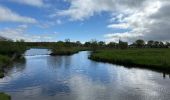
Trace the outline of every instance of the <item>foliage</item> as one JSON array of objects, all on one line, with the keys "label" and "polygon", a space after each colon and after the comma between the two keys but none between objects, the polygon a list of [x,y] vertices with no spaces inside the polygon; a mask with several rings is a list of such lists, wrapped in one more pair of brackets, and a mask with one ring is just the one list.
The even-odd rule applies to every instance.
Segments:
[{"label": "foliage", "polygon": [[25,45],[24,41],[19,41],[15,42],[9,41],[0,41],[0,77],[1,79],[4,75],[3,71],[6,66],[10,63],[11,63],[14,58],[15,56],[15,58],[19,57],[24,53],[26,49],[26,45]]},{"label": "foliage", "polygon": [[11,56],[15,53],[20,54],[24,53],[26,49],[26,45],[25,47],[24,43],[20,42],[16,42],[4,41],[0,41],[0,54],[2,55],[6,55]]},{"label": "foliage", "polygon": [[10,58],[8,56],[0,55],[0,68],[1,70],[4,65],[9,63],[10,62]]},{"label": "foliage", "polygon": [[118,48],[118,43],[112,42],[111,42],[107,44],[107,47],[110,48]]},{"label": "foliage", "polygon": [[138,39],[140,40],[136,40],[134,44],[137,46],[135,47],[142,48],[146,45],[145,44],[144,40]]},{"label": "foliage", "polygon": [[127,49],[128,47],[128,43],[127,42],[119,41],[119,48],[122,49]]},{"label": "foliage", "polygon": [[90,57],[91,59],[99,61],[103,61],[113,63],[127,65],[141,66],[144,67],[146,66],[150,68],[151,67],[157,69],[166,69],[170,70],[170,53],[169,49],[129,49],[125,50],[111,49],[113,50],[110,49],[106,50],[99,50],[96,52],[92,53],[92,55]]},{"label": "foliage", "polygon": [[11,97],[9,95],[2,93],[0,93],[0,100],[11,100]]}]

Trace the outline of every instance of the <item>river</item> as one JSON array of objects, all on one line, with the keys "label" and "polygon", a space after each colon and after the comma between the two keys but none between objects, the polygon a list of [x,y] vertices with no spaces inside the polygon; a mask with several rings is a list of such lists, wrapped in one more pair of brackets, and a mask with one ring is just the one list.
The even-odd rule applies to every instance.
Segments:
[{"label": "river", "polygon": [[48,55],[49,51],[45,49],[31,49],[26,52],[25,57],[25,61],[15,62],[8,70],[5,77],[2,79],[0,79],[0,90],[12,96],[12,100],[170,100],[170,80],[169,75],[164,75],[161,73],[149,70],[136,68],[128,68],[121,66],[112,64],[96,62],[88,59],[90,52],[86,51],[81,52],[70,56],[52,56]]}]

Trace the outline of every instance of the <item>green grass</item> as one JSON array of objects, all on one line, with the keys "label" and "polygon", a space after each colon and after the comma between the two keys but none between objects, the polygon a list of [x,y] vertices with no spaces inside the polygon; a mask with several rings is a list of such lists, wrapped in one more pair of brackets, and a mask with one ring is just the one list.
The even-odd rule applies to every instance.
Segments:
[{"label": "green grass", "polygon": [[27,49],[24,43],[20,42],[3,41],[0,41],[0,77],[1,79],[4,75],[4,68],[12,62],[12,60],[15,60],[16,58],[20,58],[21,56],[26,50]]},{"label": "green grass", "polygon": [[4,55],[0,55],[0,69],[5,65],[9,63],[10,62],[10,58],[9,57]]},{"label": "green grass", "polygon": [[0,93],[0,100],[11,100],[11,97],[9,95],[2,93]]},{"label": "green grass", "polygon": [[98,50],[97,52],[93,52],[89,58],[93,60],[105,62],[107,62],[111,63],[124,65],[129,66],[143,67],[148,68],[166,70],[170,70],[170,49],[130,49],[124,50],[116,49],[112,49],[110,50]]},{"label": "green grass", "polygon": [[10,63],[10,58],[8,56],[0,55],[0,78],[3,78],[4,76],[3,70],[6,65]]},{"label": "green grass", "polygon": [[4,74],[1,70],[0,72],[0,78],[3,78],[4,76]]},{"label": "green grass", "polygon": [[0,53],[1,55],[5,55],[12,56],[14,54],[19,54],[17,55],[22,54],[23,54],[27,48],[26,47],[24,44],[15,42],[5,41],[0,41]]},{"label": "green grass", "polygon": [[52,53],[50,54],[54,56],[57,55],[72,55],[79,52],[79,51],[83,51],[87,49],[85,48],[77,48],[73,47],[71,48],[63,48],[57,49],[59,48],[53,49],[52,48]]}]

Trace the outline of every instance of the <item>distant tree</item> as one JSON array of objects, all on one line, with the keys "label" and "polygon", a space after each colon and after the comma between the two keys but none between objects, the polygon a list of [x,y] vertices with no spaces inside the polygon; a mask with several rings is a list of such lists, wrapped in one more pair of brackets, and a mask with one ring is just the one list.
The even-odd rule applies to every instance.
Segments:
[{"label": "distant tree", "polygon": [[141,48],[142,48],[146,45],[145,44],[144,40],[138,39],[140,40],[137,40],[135,41],[136,47]]},{"label": "distant tree", "polygon": [[65,39],[65,46],[67,47],[71,47],[71,44],[70,39]]},{"label": "distant tree", "polygon": [[164,48],[165,46],[163,42],[159,42],[159,46],[160,48]]},{"label": "distant tree", "polygon": [[104,41],[99,41],[98,44],[99,47],[105,47],[105,45],[106,45]]},{"label": "distant tree", "polygon": [[159,41],[155,41],[154,43],[154,47],[157,48],[159,48]]},{"label": "distant tree", "polygon": [[16,40],[16,42],[25,42],[25,40],[23,39],[19,39],[21,40]]},{"label": "distant tree", "polygon": [[80,41],[76,41],[75,45],[76,43],[76,46],[81,46],[82,45]]},{"label": "distant tree", "polygon": [[111,42],[107,44],[107,47],[112,48],[117,48],[118,44],[114,42]]},{"label": "distant tree", "polygon": [[91,39],[91,47],[93,51],[96,51],[98,47],[98,43],[97,40],[93,39],[92,41]]},{"label": "distant tree", "polygon": [[170,42],[166,42],[166,48],[170,48]]},{"label": "distant tree", "polygon": [[70,42],[70,39],[65,39],[65,42]]},{"label": "distant tree", "polygon": [[136,44],[134,43],[133,43],[129,45],[129,48],[136,48]]},{"label": "distant tree", "polygon": [[127,49],[128,47],[128,43],[126,42],[122,42],[124,41],[119,40],[119,48],[122,49]]},{"label": "distant tree", "polygon": [[155,41],[151,40],[147,42],[147,46],[151,48],[154,46],[154,42]]},{"label": "distant tree", "polygon": [[91,45],[91,43],[89,42],[85,42],[84,45],[86,47],[90,47]]},{"label": "distant tree", "polygon": [[65,43],[61,41],[58,41],[56,44],[56,46],[52,46],[57,49],[61,49],[65,47]]}]

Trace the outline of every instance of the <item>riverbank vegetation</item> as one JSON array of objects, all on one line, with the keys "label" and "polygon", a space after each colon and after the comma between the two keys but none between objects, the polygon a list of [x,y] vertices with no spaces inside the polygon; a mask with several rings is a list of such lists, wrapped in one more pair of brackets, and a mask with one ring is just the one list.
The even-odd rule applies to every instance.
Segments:
[{"label": "riverbank vegetation", "polygon": [[117,64],[129,66],[135,66],[139,67],[150,68],[164,70],[169,70],[170,72],[170,50],[166,49],[134,49],[120,50],[114,49],[110,50],[111,49],[107,50],[99,50],[95,52],[92,53],[89,58],[93,60],[98,61],[107,62]]},{"label": "riverbank vegetation", "polygon": [[133,43],[134,44],[129,45],[125,48],[121,48],[120,45],[121,45],[119,41],[119,43],[111,43],[114,45],[108,48],[99,49],[97,50],[92,52],[92,53],[89,58],[96,61],[106,62],[123,65],[128,66],[133,66],[152,69],[161,70],[166,70],[170,71],[170,49],[167,49],[170,47],[170,43],[166,42],[166,43],[155,41],[148,41],[146,44],[146,42],[142,40],[138,40]]},{"label": "riverbank vegetation", "polygon": [[84,45],[80,43],[82,42],[76,41],[78,42],[70,42],[70,40],[68,39],[66,39],[65,42],[61,41],[59,41],[52,45],[54,46],[51,47],[52,51],[51,55],[55,56],[56,55],[71,55],[79,52],[80,51],[90,50],[88,48],[83,46]]},{"label": "riverbank vegetation", "polygon": [[23,43],[25,42],[21,42],[17,41],[19,42],[5,41],[0,41],[0,77],[1,79],[4,75],[4,68],[6,68],[8,64],[11,64],[13,60],[17,59],[15,58],[20,58],[25,51],[26,49],[26,47]]},{"label": "riverbank vegetation", "polygon": [[[52,56],[59,55],[71,55],[79,52],[80,51],[92,51],[91,56],[90,54],[89,58],[96,61],[106,62],[123,65],[128,66],[133,66],[145,68],[154,69],[165,70],[170,71],[170,48],[170,43],[168,42],[153,41],[151,40],[147,42],[143,40],[138,40],[131,44],[128,44],[130,43],[119,40],[119,42],[118,43],[114,42],[104,43],[106,42],[100,41],[92,40],[88,42],[82,43],[80,41],[72,42],[68,39],[64,40],[66,41],[50,42],[30,42],[18,41],[14,42],[10,41],[0,41],[0,78],[4,77],[4,70],[8,64],[12,63],[12,61],[16,58],[20,58],[25,51],[30,48],[46,48],[51,49],[52,53],[51,54]],[[10,98],[9,96],[2,93],[0,93],[0,100],[9,100]]]},{"label": "riverbank vegetation", "polygon": [[169,69],[169,67],[170,65],[168,60],[170,55],[170,48],[170,44],[169,42],[153,41],[154,40],[147,41],[147,42],[141,39],[137,40],[133,43],[130,44],[130,43],[119,40],[119,42],[118,43],[114,42],[105,43],[104,41],[98,41],[94,40],[94,39],[88,42],[82,43],[80,41],[74,42],[72,42],[68,39],[67,39],[63,42],[63,41],[54,42],[47,44],[49,43],[38,43],[35,45],[39,46],[43,46],[43,45],[50,48],[52,51],[51,55],[55,56],[56,55],[71,55],[79,52],[80,51],[87,50],[92,51],[92,53],[90,57],[91,59],[101,61],[113,63],[118,64],[134,66],[147,67],[151,68],[152,67],[155,69]]},{"label": "riverbank vegetation", "polygon": [[0,100],[11,100],[11,97],[9,95],[2,93],[0,93]]}]

